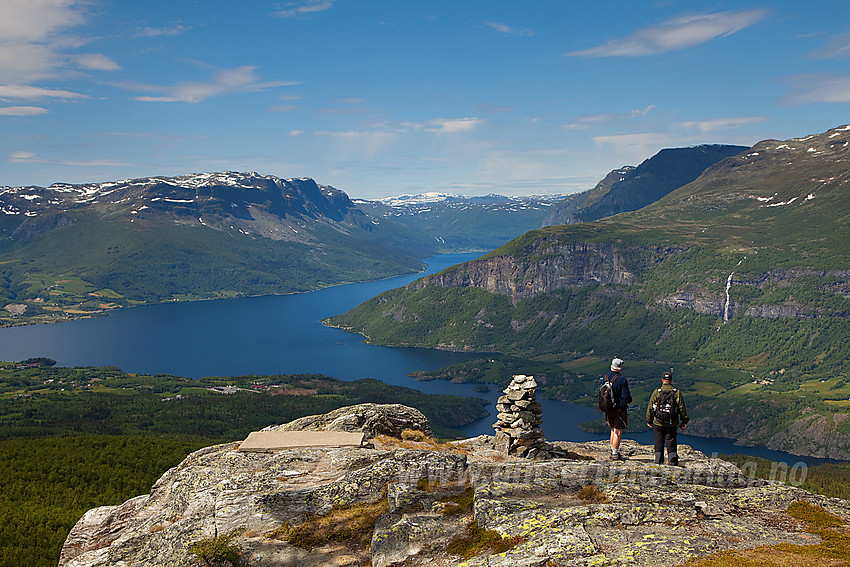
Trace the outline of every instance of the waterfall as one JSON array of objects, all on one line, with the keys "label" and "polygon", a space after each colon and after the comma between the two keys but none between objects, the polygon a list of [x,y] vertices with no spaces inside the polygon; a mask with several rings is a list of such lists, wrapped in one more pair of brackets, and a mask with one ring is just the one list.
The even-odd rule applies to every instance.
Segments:
[{"label": "waterfall", "polygon": [[724,309],[723,319],[724,323],[728,322],[729,318],[730,296],[729,292],[734,274],[734,272],[729,274],[727,279],[725,291],[725,297],[726,297]]}]

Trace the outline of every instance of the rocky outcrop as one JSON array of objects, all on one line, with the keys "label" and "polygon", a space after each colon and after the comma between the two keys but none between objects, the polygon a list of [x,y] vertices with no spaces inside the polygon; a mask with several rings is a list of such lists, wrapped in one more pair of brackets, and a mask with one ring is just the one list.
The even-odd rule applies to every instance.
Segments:
[{"label": "rocky outcrop", "polygon": [[426,417],[418,409],[398,404],[377,404],[367,403],[337,409],[325,414],[300,418],[286,424],[267,427],[265,431],[321,431],[364,432],[366,440],[382,435],[400,438],[404,430],[418,431],[428,436],[432,435],[430,425]]},{"label": "rocky outcrop", "polygon": [[[625,440],[620,451],[628,460],[614,462],[607,460],[607,443],[554,443],[571,458],[535,460],[507,457],[493,447],[493,437],[485,436],[445,444],[406,442],[378,435],[369,447],[298,449],[269,453],[239,452],[233,443],[198,450],[158,480],[149,493],[122,504],[88,511],[72,530],[62,550],[59,567],[179,566],[204,565],[189,549],[192,543],[229,533],[245,564],[255,567],[360,565],[369,560],[375,567],[431,565],[441,566],[596,565],[627,563],[635,565],[671,565],[729,549],[745,549],[773,543],[816,544],[785,511],[789,504],[802,498],[850,521],[850,502],[816,496],[788,485],[753,480],[734,466],[680,444],[680,467],[653,465],[653,448]],[[373,502],[385,505],[373,528],[370,546],[329,541],[299,548],[285,540],[290,529],[349,505],[366,506]],[[472,518],[483,528],[518,538],[510,551],[463,560],[447,552],[448,543],[463,533]],[[340,423],[344,410],[326,421]],[[211,560],[210,564],[229,565],[227,561]]]},{"label": "rocky outcrop", "polygon": [[[657,299],[657,304],[670,308],[683,308],[691,310],[701,314],[717,316],[722,316],[724,312],[725,300],[723,296],[719,295],[713,295],[697,292],[682,291]],[[740,306],[733,302],[730,306],[730,314],[736,312]]]},{"label": "rocky outcrop", "polygon": [[442,287],[478,287],[495,294],[510,296],[514,301],[539,295],[565,288],[578,288],[596,284],[617,284],[630,285],[634,280],[634,275],[625,265],[625,260],[613,245],[606,243],[582,243],[560,244],[555,240],[544,240],[535,244],[542,254],[533,257],[525,256],[523,260],[512,256],[495,256],[460,265],[451,270],[421,279],[408,285],[408,289],[420,289],[428,285],[436,285]]}]

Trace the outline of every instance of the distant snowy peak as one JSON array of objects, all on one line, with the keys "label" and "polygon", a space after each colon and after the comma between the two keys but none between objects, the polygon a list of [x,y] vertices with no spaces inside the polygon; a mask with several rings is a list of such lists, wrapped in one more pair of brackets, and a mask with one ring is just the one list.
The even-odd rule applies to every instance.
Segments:
[{"label": "distant snowy peak", "polygon": [[381,204],[392,207],[403,207],[413,205],[417,205],[442,202],[454,198],[460,198],[460,196],[446,193],[434,192],[427,192],[414,195],[403,195],[395,197],[390,197],[376,200]]},{"label": "distant snowy peak", "polygon": [[[467,209],[472,208],[501,209],[514,209],[548,207],[563,199],[565,195],[507,196],[492,194],[481,196],[467,196],[436,192],[428,192],[414,195],[404,195],[371,201],[391,208],[405,214],[414,214],[431,212],[436,208],[441,210],[448,209]],[[361,204],[366,204],[371,202],[364,200],[356,200]]]},{"label": "distant snowy peak", "polygon": [[[270,183],[291,184],[297,182],[312,182],[312,178],[283,179],[254,172],[247,173],[228,171],[220,172],[196,173],[173,177],[157,176],[96,183],[80,184],[55,183],[46,188],[33,186],[13,187],[0,187],[0,195],[5,193],[16,194],[24,198],[39,199],[45,194],[65,194],[88,198],[96,195],[105,196],[119,189],[146,188],[162,184],[185,189],[195,189],[205,187],[221,186],[245,189],[255,189],[263,187]],[[324,190],[331,190],[327,187],[318,186]]]},{"label": "distant snowy peak", "polygon": [[19,187],[0,187],[0,214],[28,216],[37,216],[48,211],[67,211],[89,206],[108,207],[114,212],[123,206],[130,215],[138,215],[144,210],[148,214],[168,208],[179,208],[179,214],[196,214],[202,206],[206,211],[217,203],[234,212],[250,207],[260,207],[276,214],[321,215],[337,218],[353,207],[344,193],[332,187],[320,185],[310,178],[283,179],[254,172],[227,172],[195,173],[175,177],[157,176],[97,183],[79,184],[56,183],[46,188],[33,186]]}]

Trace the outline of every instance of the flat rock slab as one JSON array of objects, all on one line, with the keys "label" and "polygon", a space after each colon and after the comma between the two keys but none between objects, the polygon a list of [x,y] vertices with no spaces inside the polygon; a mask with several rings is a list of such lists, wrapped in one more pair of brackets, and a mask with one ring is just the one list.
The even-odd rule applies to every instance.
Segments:
[{"label": "flat rock slab", "polygon": [[365,434],[361,432],[356,433],[329,431],[256,431],[250,433],[246,439],[238,446],[238,451],[247,452],[269,452],[299,448],[332,447],[358,447],[362,445]]}]

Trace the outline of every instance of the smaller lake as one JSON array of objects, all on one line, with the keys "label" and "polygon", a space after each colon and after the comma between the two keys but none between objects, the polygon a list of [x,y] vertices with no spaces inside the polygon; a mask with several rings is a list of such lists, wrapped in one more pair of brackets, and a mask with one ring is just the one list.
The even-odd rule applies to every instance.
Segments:
[{"label": "smaller lake", "polygon": [[[321,325],[321,319],[344,312],[386,290],[405,285],[420,277],[477,258],[481,254],[448,254],[429,259],[426,272],[375,281],[343,285],[307,293],[222,300],[162,304],[112,311],[108,316],[47,325],[0,328],[0,360],[17,361],[32,357],[50,357],[63,366],[116,366],[129,373],[168,374],[190,377],[291,374],[304,373],[324,374],[344,380],[375,378],[390,384],[411,387],[430,394],[448,394],[483,397],[488,400],[491,416],[462,428],[467,436],[492,435],[498,389],[484,393],[474,391],[475,384],[456,384],[444,381],[417,382],[407,374],[420,370],[425,371],[447,366],[479,355],[415,348],[393,348],[365,344],[361,336]],[[545,435],[549,440],[586,441],[603,439],[608,436],[584,432],[577,427],[581,423],[603,419],[596,408],[543,399]],[[706,453],[752,454],[791,464],[800,461],[815,465],[826,460],[800,457],[759,447],[737,447],[730,439],[711,439],[680,434],[679,440]],[[652,445],[652,432],[642,429],[626,433],[626,438]],[[643,422],[638,407],[630,422],[635,425]]]}]

